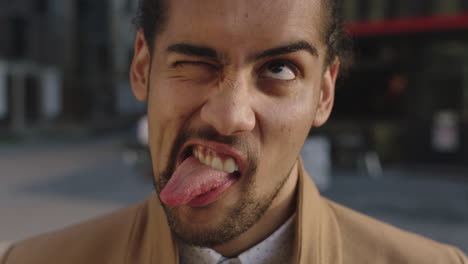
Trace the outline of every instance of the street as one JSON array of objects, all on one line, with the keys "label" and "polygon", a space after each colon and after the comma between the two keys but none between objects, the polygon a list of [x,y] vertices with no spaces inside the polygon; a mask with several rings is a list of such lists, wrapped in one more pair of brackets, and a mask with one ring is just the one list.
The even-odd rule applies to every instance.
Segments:
[{"label": "street", "polygon": [[416,169],[404,168],[392,168],[385,170],[382,178],[376,179],[357,175],[354,171],[334,171],[331,186],[323,195],[339,203],[408,231],[414,232],[441,242],[455,245],[468,254],[468,179],[466,175],[461,175],[462,172],[445,172],[441,170],[432,170],[421,168]]},{"label": "street", "polygon": [[[125,164],[122,159],[124,141],[120,135],[107,138],[96,138],[67,143],[40,143],[28,146],[12,145],[0,147],[0,240],[15,241],[40,233],[53,230],[130,205],[145,198],[152,190],[152,183],[135,173],[130,166]],[[439,241],[455,245],[468,254],[468,178],[457,172],[448,173],[436,170],[412,169],[402,167],[386,169],[382,178],[374,179],[358,175],[352,170],[333,170],[330,188],[324,192],[324,196],[357,210],[400,227],[429,237]]]},{"label": "street", "polygon": [[127,206],[144,199],[152,191],[151,182],[145,182],[135,175],[131,168],[122,163],[122,138],[111,138],[110,139],[86,140],[65,144],[41,144],[37,146],[15,147],[0,147],[0,213],[0,240],[15,241],[40,233],[53,230]]}]

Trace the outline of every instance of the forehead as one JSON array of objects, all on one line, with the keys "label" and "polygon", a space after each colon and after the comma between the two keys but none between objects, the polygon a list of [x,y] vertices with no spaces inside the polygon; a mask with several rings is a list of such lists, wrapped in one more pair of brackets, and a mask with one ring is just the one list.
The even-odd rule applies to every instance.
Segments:
[{"label": "forehead", "polygon": [[270,46],[278,45],[299,40],[305,40],[315,44],[319,50],[323,43],[321,39],[322,31],[321,15],[322,9],[321,0],[187,0],[169,0],[168,20],[165,29],[161,35],[166,35],[161,39],[172,42],[185,42],[197,44],[208,44],[228,49],[245,48],[259,49]]}]

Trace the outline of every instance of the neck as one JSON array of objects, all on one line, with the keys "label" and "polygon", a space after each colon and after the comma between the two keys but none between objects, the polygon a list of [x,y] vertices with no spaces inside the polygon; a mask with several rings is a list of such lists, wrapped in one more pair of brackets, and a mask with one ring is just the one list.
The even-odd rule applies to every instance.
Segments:
[{"label": "neck", "polygon": [[298,178],[298,162],[296,162],[287,179],[283,187],[273,201],[269,208],[257,223],[248,230],[235,239],[214,248],[213,249],[225,257],[234,257],[262,241],[276,230],[288,219],[292,216],[296,209],[295,203],[296,201],[296,193]]}]

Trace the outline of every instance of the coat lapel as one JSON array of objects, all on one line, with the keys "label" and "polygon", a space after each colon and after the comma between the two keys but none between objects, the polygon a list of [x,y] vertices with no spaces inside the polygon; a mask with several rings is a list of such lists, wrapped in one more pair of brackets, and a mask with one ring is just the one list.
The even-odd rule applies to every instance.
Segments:
[{"label": "coat lapel", "polygon": [[174,264],[178,263],[178,253],[175,239],[173,238],[171,230],[167,222],[167,219],[164,211],[156,194],[154,192],[150,199],[149,208],[150,213],[149,216],[149,229],[150,234],[148,243],[150,246],[149,257],[148,255],[149,263],[154,264],[159,263],[170,264]]},{"label": "coat lapel", "polygon": [[294,244],[295,246],[293,263],[322,264],[342,264],[341,241],[339,234],[338,225],[333,213],[319,193],[315,185],[308,174],[304,169],[302,160],[299,160],[299,172],[297,208],[298,221],[296,223],[296,236]]}]

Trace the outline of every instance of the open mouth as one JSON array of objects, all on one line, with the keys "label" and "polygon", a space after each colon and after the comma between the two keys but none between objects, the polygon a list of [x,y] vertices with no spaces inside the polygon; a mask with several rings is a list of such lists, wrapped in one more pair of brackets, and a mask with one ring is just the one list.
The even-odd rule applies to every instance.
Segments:
[{"label": "open mouth", "polygon": [[188,150],[188,154],[186,154],[186,158],[193,156],[198,159],[199,162],[204,165],[216,170],[223,171],[227,173],[239,175],[239,167],[236,162],[234,158],[227,155],[222,154],[218,153],[211,149],[198,145],[197,146],[193,146]]},{"label": "open mouth", "polygon": [[241,170],[243,166],[244,161],[243,155],[223,144],[215,143],[207,143],[211,146],[206,146],[206,144],[201,144],[193,143],[187,145],[184,149],[178,161],[177,166],[178,166],[185,160],[191,157],[195,158],[202,164],[213,169],[225,172],[231,174],[236,177],[239,177],[241,174]]},{"label": "open mouth", "polygon": [[179,156],[174,173],[160,194],[160,197],[163,202],[171,206],[177,206],[186,204],[193,207],[204,207],[220,199],[227,190],[240,179],[245,158],[240,152],[227,145],[210,141],[195,140],[189,142],[182,148],[183,150]]}]

